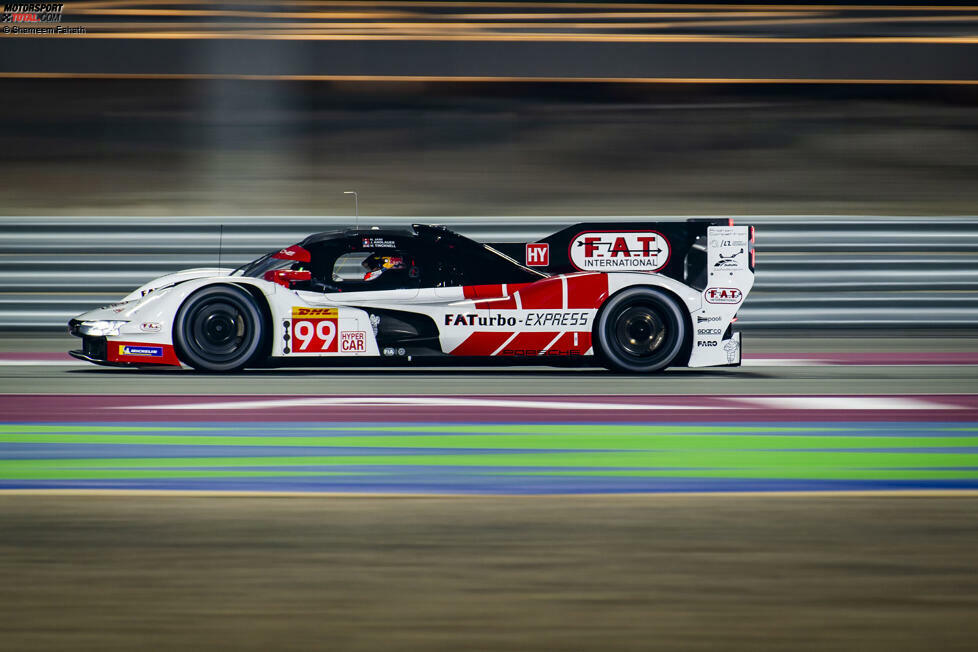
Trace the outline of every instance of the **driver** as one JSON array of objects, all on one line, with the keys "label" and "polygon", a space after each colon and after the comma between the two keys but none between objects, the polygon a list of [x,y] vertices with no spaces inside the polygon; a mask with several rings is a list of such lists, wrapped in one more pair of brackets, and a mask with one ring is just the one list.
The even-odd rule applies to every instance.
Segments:
[{"label": "driver", "polygon": [[378,279],[382,276],[400,276],[407,267],[404,255],[397,252],[390,252],[388,253],[374,253],[367,257],[361,264],[366,271],[363,278],[364,281],[374,281]]}]

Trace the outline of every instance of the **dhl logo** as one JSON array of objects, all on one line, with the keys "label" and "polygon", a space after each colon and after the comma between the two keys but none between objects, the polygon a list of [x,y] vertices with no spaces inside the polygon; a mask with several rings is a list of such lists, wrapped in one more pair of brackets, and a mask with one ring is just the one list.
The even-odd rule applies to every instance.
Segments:
[{"label": "dhl logo", "polygon": [[292,318],[338,318],[338,308],[321,308],[299,307],[294,306],[292,309]]}]

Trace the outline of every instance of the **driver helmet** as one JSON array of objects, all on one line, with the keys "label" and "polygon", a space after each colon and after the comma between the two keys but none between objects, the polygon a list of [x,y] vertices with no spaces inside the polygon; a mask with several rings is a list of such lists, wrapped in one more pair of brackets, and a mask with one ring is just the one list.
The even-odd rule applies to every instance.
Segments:
[{"label": "driver helmet", "polygon": [[388,253],[374,253],[367,257],[361,264],[366,271],[364,277],[364,281],[372,281],[393,270],[404,270],[407,266],[403,255],[395,252]]}]

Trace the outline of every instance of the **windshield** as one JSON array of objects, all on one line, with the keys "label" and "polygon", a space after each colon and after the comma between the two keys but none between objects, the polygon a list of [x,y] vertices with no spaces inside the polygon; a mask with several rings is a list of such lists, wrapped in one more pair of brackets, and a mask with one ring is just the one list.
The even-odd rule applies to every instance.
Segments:
[{"label": "windshield", "polygon": [[292,264],[294,261],[280,259],[272,257],[280,250],[276,250],[263,255],[254,261],[252,261],[244,264],[235,269],[231,274],[232,276],[240,273],[241,276],[258,277],[262,277],[265,272],[286,267]]}]

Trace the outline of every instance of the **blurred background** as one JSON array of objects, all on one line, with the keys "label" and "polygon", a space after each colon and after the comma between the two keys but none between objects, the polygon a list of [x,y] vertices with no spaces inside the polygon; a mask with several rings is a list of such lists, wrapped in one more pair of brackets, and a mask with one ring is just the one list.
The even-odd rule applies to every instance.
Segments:
[{"label": "blurred background", "polygon": [[350,215],[344,188],[360,190],[363,214],[420,216],[776,214],[971,215],[977,195],[978,8],[964,5],[667,3],[455,2],[158,2],[66,2],[61,25],[86,28],[85,34],[0,35],[0,176],[4,181],[3,215]]},{"label": "blurred background", "polygon": [[[441,222],[475,237],[518,240],[538,238],[577,218],[620,216],[679,219],[692,215],[743,216],[758,224],[759,281],[739,324],[744,328],[978,327],[978,225],[974,209],[978,193],[978,6],[838,2],[834,4],[315,1],[198,3],[107,0],[65,3],[61,22],[6,22],[0,42],[0,175],[0,329],[62,329],[67,317],[117,298],[150,278],[183,267],[215,264],[219,225],[226,226],[224,261],[235,265],[321,229],[350,223],[354,206],[343,190],[359,191],[361,215],[375,223]],[[16,34],[22,25],[59,25],[70,34]]]}]

